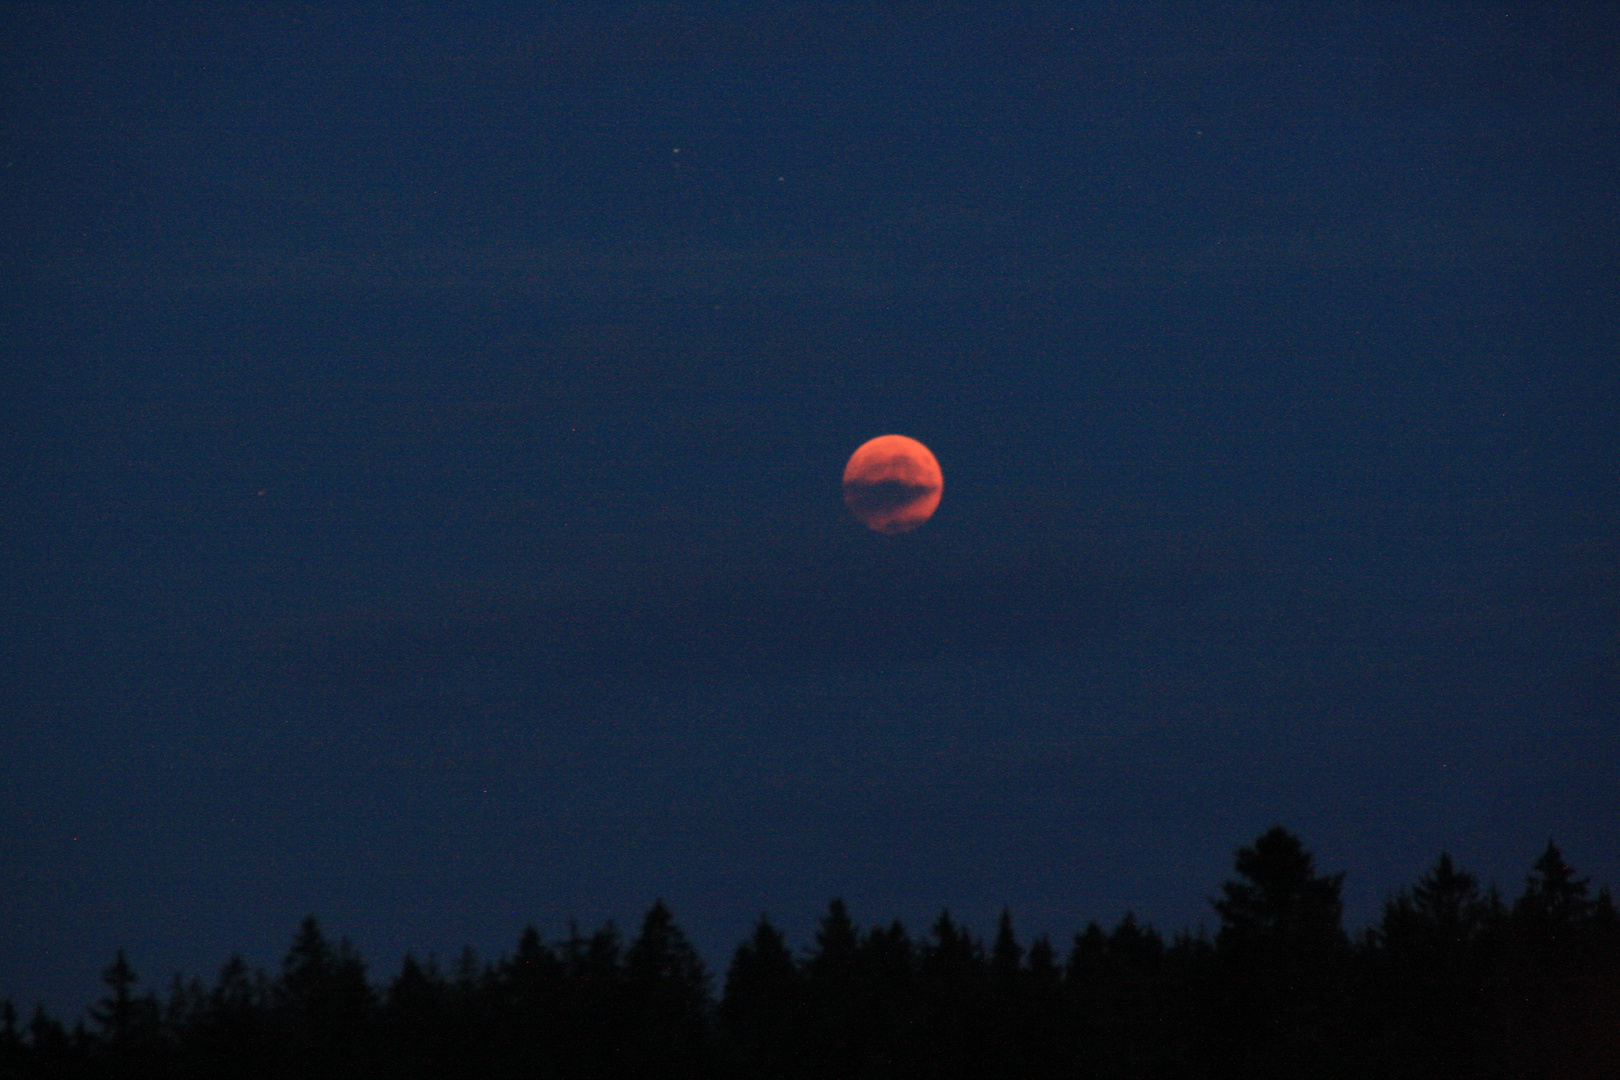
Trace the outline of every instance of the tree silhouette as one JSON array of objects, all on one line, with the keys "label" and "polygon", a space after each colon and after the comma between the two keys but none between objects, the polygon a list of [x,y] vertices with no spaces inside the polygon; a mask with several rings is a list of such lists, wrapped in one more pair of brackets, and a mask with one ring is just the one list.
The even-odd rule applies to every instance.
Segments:
[{"label": "tree silhouette", "polygon": [[1239,878],[1222,884],[1222,898],[1210,902],[1222,919],[1216,942],[1218,948],[1234,952],[1269,951],[1312,952],[1344,945],[1341,892],[1343,875],[1317,876],[1312,858],[1304,849],[1299,839],[1278,825],[1258,838],[1253,847],[1239,848],[1234,865]]},{"label": "tree silhouette", "polygon": [[945,911],[939,916],[931,930],[931,939],[925,943],[917,977],[921,1012],[918,1024],[929,1053],[924,1057],[933,1076],[976,1076],[984,1067],[988,1036],[987,1011],[989,982],[987,965],[980,944]]},{"label": "tree silhouette", "polygon": [[1226,965],[1219,1013],[1220,1053],[1236,1071],[1259,1076],[1286,1076],[1328,1067],[1344,1037],[1345,966],[1348,942],[1342,928],[1342,874],[1319,876],[1299,839],[1278,825],[1260,836],[1251,847],[1239,848],[1233,864],[1238,877],[1223,884],[1221,898],[1210,902],[1222,919],[1214,946]]},{"label": "tree silhouette", "polygon": [[301,923],[283,963],[281,975],[274,988],[275,1005],[284,1025],[291,1052],[309,1068],[317,1066],[334,1068],[359,1050],[357,1042],[376,1001],[366,977],[363,961],[345,938],[334,948],[328,944],[314,915],[309,915]]},{"label": "tree silhouette", "polygon": [[1595,899],[1589,896],[1590,880],[1578,876],[1551,839],[1526,879],[1525,891],[1514,904],[1508,922],[1503,998],[1512,1004],[1516,1029],[1507,1057],[1519,1068],[1556,1067],[1566,1075],[1583,1075],[1598,1067],[1598,1047],[1607,1050],[1611,1067],[1620,1062],[1620,942],[1615,933],[1613,906],[1605,892]]},{"label": "tree silhouette", "polygon": [[802,979],[780,932],[762,914],[748,940],[738,946],[727,973],[720,1014],[724,1030],[733,1046],[733,1064],[750,1077],[784,1075],[801,1051]]},{"label": "tree silhouette", "polygon": [[1596,902],[1588,897],[1589,879],[1577,877],[1554,843],[1549,839],[1546,849],[1533,865],[1531,874],[1527,877],[1525,892],[1514,906],[1512,916],[1515,923],[1521,928],[1537,934],[1552,936],[1573,931],[1584,924],[1596,910]]},{"label": "tree silhouette", "polygon": [[842,900],[834,898],[829,904],[827,912],[820,921],[815,940],[816,947],[807,964],[806,975],[811,989],[821,994],[840,993],[847,989],[855,973],[855,957],[859,942],[859,935]]},{"label": "tree silhouette", "polygon": [[51,1075],[59,1065],[67,1060],[74,1050],[74,1044],[62,1023],[45,1012],[43,1005],[37,1005],[29,1025],[29,1038],[33,1061],[44,1075]]},{"label": "tree silhouette", "polygon": [[662,901],[658,899],[645,915],[640,933],[625,955],[625,973],[631,985],[656,991],[683,1008],[699,1011],[707,991],[708,976],[700,959]]},{"label": "tree silhouette", "polygon": [[1006,1075],[1025,1079],[1048,1076],[1070,1075],[1074,1050],[1071,1024],[1066,1021],[1063,975],[1054,950],[1046,937],[1040,936],[1029,945],[1020,983],[1005,1012],[1011,1016],[1006,1028],[1007,1051],[1003,1056]]},{"label": "tree silhouette", "polygon": [[1046,936],[1041,936],[1031,943],[1028,952],[1027,967],[1031,982],[1040,987],[1056,987],[1060,982],[1062,975],[1057,963],[1055,951]]},{"label": "tree silhouette", "polygon": [[856,963],[859,935],[842,900],[834,898],[819,923],[814,948],[804,967],[807,1013],[806,1054],[819,1066],[835,1073],[847,1074],[854,1069],[859,1058],[859,1009],[856,999],[858,974]]},{"label": "tree silhouette", "polygon": [[456,1024],[456,989],[443,978],[432,958],[423,964],[408,952],[403,959],[400,971],[387,986],[380,1011],[381,1039],[399,1071],[421,1076],[444,1075],[448,1061],[467,1055],[468,1048]]},{"label": "tree silhouette", "polygon": [[553,951],[545,945],[536,929],[531,924],[522,932],[515,954],[504,965],[504,978],[508,993],[518,1002],[531,1007],[543,1007],[552,1003],[561,989],[566,968]]},{"label": "tree silhouette", "polygon": [[1014,934],[1010,910],[1004,907],[998,921],[996,936],[992,948],[990,962],[990,975],[997,989],[1010,991],[1019,979],[1023,957],[1023,949],[1018,943]]},{"label": "tree silhouette", "polygon": [[1501,918],[1501,904],[1493,895],[1482,894],[1476,877],[1456,867],[1448,854],[1442,853],[1435,865],[1410,888],[1398,891],[1385,905],[1380,923],[1369,935],[1370,944],[1383,948],[1365,1007],[1377,1017],[1376,1026],[1383,1031],[1385,1068],[1425,1068],[1432,1073],[1442,1062],[1484,1068],[1479,1029],[1488,1026],[1478,990],[1487,980],[1489,967],[1482,950],[1483,938]]},{"label": "tree silhouette", "polygon": [[1010,911],[1004,908],[998,922],[989,964],[991,1004],[986,1064],[995,1075],[1024,1078],[1048,1075],[1066,1059],[1067,1048],[1061,1036],[1064,1028],[1062,1012],[1062,976],[1050,944],[1045,937],[1037,938],[1026,951],[1016,939]]},{"label": "tree silhouette", "polygon": [[[482,995],[507,1026],[503,1033],[506,1052],[517,1060],[527,1062],[567,1056],[564,1047],[575,1036],[569,1027],[569,971],[567,963],[545,944],[534,926],[527,926],[521,934],[515,953],[500,965],[489,994]],[[472,1016],[469,1021],[481,1019],[487,1021],[492,1018]],[[480,1001],[478,994],[467,1000],[463,1000]]]},{"label": "tree silhouette", "polygon": [[885,926],[876,926],[862,935],[856,956],[856,990],[852,1004],[854,1040],[864,1068],[870,1073],[889,1074],[915,1055],[910,1046],[916,1035],[911,1029],[915,1011],[916,951],[909,934],[898,919]]},{"label": "tree silhouette", "polygon": [[1066,979],[1072,990],[1080,992],[1091,987],[1101,978],[1107,950],[1107,936],[1094,919],[1086,925],[1085,930],[1075,935],[1066,967]]},{"label": "tree silhouette", "polygon": [[751,937],[737,948],[727,975],[722,1008],[724,1014],[738,1019],[758,1013],[788,1010],[797,1004],[800,978],[782,934],[763,914],[757,922]]},{"label": "tree silhouette", "polygon": [[24,1039],[22,1030],[18,1026],[15,1004],[8,998],[0,1001],[0,1076],[19,1077],[26,1075],[25,1070],[31,1063],[30,1049]]},{"label": "tree silhouette", "polygon": [[629,1051],[632,1075],[667,1077],[702,1076],[708,1071],[709,1052],[705,1012],[708,980],[704,965],[662,901],[658,899],[645,915],[640,932],[625,954],[625,981]]},{"label": "tree silhouette", "polygon": [[267,1034],[266,1014],[272,993],[262,972],[250,972],[244,960],[238,955],[232,955],[222,967],[213,990],[209,992],[200,1023],[198,1038],[204,1049],[221,1056],[262,1057]]},{"label": "tree silhouette", "polygon": [[620,938],[615,925],[610,919],[587,939],[580,937],[576,928],[571,925],[569,938],[565,946],[565,961],[571,983],[589,998],[604,999],[618,986],[622,975]]},{"label": "tree silhouette", "polygon": [[115,1045],[127,1043],[135,1032],[143,1017],[142,1003],[133,995],[133,987],[138,981],[138,976],[129,963],[123,949],[118,949],[112,964],[104,970],[101,979],[111,992],[91,1009],[90,1015],[100,1027],[104,1038]]},{"label": "tree silhouette", "polygon": [[1402,890],[1386,903],[1376,934],[1380,943],[1396,954],[1422,953],[1424,962],[1440,962],[1443,956],[1457,954],[1473,944],[1492,916],[1493,905],[1480,891],[1477,878],[1454,865],[1449,855],[1443,852],[1434,867],[1409,890]]},{"label": "tree silhouette", "polygon": [[1416,883],[1391,895],[1378,922],[1352,951],[1341,927],[1340,875],[1320,875],[1298,839],[1278,827],[1236,852],[1233,875],[1211,903],[1222,918],[1217,937],[1179,933],[1168,948],[1156,930],[1127,913],[1110,932],[1090,922],[1064,962],[1044,938],[1020,945],[1010,910],[1002,910],[988,954],[965,925],[945,911],[919,943],[898,920],[861,933],[840,901],[831,901],[804,962],[796,964],[783,935],[762,916],[734,954],[715,1016],[703,964],[662,901],[655,901],[627,949],[610,921],[587,939],[574,926],[555,948],[526,927],[511,955],[488,966],[466,948],[447,976],[409,953],[378,1003],[360,958],[346,940],[331,945],[312,916],[301,922],[273,983],[232,955],[211,989],[176,975],[166,1007],[136,993],[139,979],[122,950],[103,973],[104,994],[71,1030],[39,1009],[21,1031],[11,1004],[0,1002],[0,1078],[239,1077],[511,1078],[864,1077],[972,1078],[1361,1076],[1608,1079],[1620,1060],[1620,919],[1607,890],[1594,891],[1549,841],[1510,911],[1445,853]]},{"label": "tree silhouette", "polygon": [[1117,970],[1139,971],[1152,968],[1163,954],[1163,941],[1157,931],[1150,927],[1143,927],[1137,922],[1134,913],[1127,911],[1119,924],[1109,936],[1107,943],[1107,954],[1110,965]]},{"label": "tree silhouette", "polygon": [[1157,932],[1138,923],[1133,913],[1127,912],[1113,931],[1105,933],[1094,921],[1077,939],[1070,959],[1071,997],[1079,1013],[1076,1037],[1088,1069],[1129,1075],[1147,1070],[1147,1024],[1161,1006],[1155,999],[1159,983],[1163,943]]},{"label": "tree silhouette", "polygon": [[616,926],[610,919],[587,938],[582,936],[576,924],[570,921],[568,937],[562,945],[560,957],[567,975],[561,1017],[564,1034],[559,1051],[559,1070],[565,1075],[609,1075],[619,1069],[624,1028],[622,947]]}]

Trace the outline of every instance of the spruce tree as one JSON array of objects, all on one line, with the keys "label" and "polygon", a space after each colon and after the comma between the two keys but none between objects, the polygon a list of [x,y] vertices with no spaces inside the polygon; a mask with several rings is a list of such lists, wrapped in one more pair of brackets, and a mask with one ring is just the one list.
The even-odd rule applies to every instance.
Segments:
[{"label": "spruce tree", "polygon": [[996,937],[991,952],[990,971],[993,984],[1001,991],[1010,991],[1018,980],[1023,959],[1023,950],[1017,941],[1013,931],[1010,910],[1004,907],[998,922]]},{"label": "spruce tree", "polygon": [[1544,851],[1532,867],[1533,873],[1527,877],[1525,892],[1513,907],[1512,918],[1517,926],[1532,933],[1549,936],[1569,933],[1582,926],[1596,910],[1596,902],[1588,897],[1589,879],[1576,877],[1573,869],[1550,839]]},{"label": "spruce tree", "polygon": [[815,948],[805,963],[806,1023],[807,1056],[817,1068],[839,1075],[849,1075],[857,1069],[860,1052],[861,1005],[858,1001],[858,979],[856,956],[859,945],[859,934],[842,900],[834,898],[820,921],[815,939]]},{"label": "spruce tree", "polygon": [[1261,835],[1251,847],[1239,848],[1235,858],[1236,878],[1223,883],[1221,897],[1210,902],[1222,919],[1215,943],[1218,957],[1223,961],[1223,981],[1216,1004],[1222,1044],[1210,1049],[1223,1068],[1247,1074],[1282,1075],[1306,1073],[1326,1068],[1350,1041],[1346,1010],[1348,941],[1342,928],[1342,874],[1320,876],[1298,838],[1279,826]]},{"label": "spruce tree", "polygon": [[704,1075],[708,1067],[707,996],[708,977],[703,964],[662,900],[657,900],[644,917],[640,933],[624,954],[628,1062],[633,1075],[675,1077]]},{"label": "spruce tree", "polygon": [[815,940],[815,950],[807,962],[806,973],[811,989],[822,994],[832,994],[846,991],[854,973],[854,961],[860,937],[842,900],[834,898],[829,904],[827,912],[820,921]]},{"label": "spruce tree", "polygon": [[700,1013],[707,999],[708,975],[697,953],[675,922],[671,913],[661,900],[657,900],[645,915],[640,932],[625,954],[625,972],[628,983],[634,987],[654,992],[683,1010]]},{"label": "spruce tree", "polygon": [[800,976],[781,933],[762,914],[749,939],[738,947],[727,973],[721,1008],[722,1015],[728,1026],[737,1029],[751,1029],[795,1010],[800,990]]},{"label": "spruce tree", "polygon": [[515,953],[501,965],[495,980],[500,1011],[514,1027],[513,1034],[522,1044],[534,1046],[558,1036],[556,1029],[565,992],[567,973],[564,960],[546,945],[532,924],[522,931]]},{"label": "spruce tree", "polygon": [[1342,927],[1342,874],[1322,876],[1315,873],[1312,857],[1293,834],[1277,825],[1258,838],[1252,847],[1239,848],[1234,862],[1238,877],[1223,884],[1221,898],[1210,902],[1222,920],[1216,939],[1217,948],[1235,953],[1311,953],[1337,948],[1347,943]]},{"label": "spruce tree", "polygon": [[931,1053],[927,1059],[932,1075],[963,1076],[979,1075],[985,1064],[989,1033],[989,975],[982,948],[967,930],[944,910],[934,924],[930,940],[924,946],[918,976],[921,1036]]},{"label": "spruce tree", "polygon": [[911,1056],[912,1025],[915,1015],[915,950],[909,934],[898,918],[888,924],[874,927],[862,937],[856,957],[857,1009],[853,1024],[863,1064],[878,1075],[893,1074],[899,1062]]},{"label": "spruce tree", "polygon": [[363,961],[346,938],[335,947],[328,944],[314,915],[309,915],[301,923],[283,963],[282,972],[275,988],[275,999],[294,1055],[312,1067],[316,1064],[338,1068],[337,1063],[359,1052],[358,1040],[374,1006],[374,995],[366,977]]},{"label": "spruce tree", "polygon": [[138,981],[138,976],[127,960],[124,950],[118,949],[112,964],[103,971],[101,978],[110,990],[109,995],[103,998],[91,1009],[90,1014],[100,1028],[104,1039],[112,1045],[121,1045],[128,1042],[137,1024],[138,1003],[133,993],[133,987]]},{"label": "spruce tree", "polygon": [[802,1020],[802,979],[780,932],[761,914],[749,939],[738,947],[728,970],[720,1010],[723,1028],[733,1047],[734,1064],[746,1075],[777,1075],[787,1070],[802,1049],[798,1027]]},{"label": "spruce tree", "polygon": [[1386,903],[1376,936],[1381,944],[1396,953],[1422,952],[1433,954],[1458,951],[1471,945],[1484,926],[1489,910],[1474,876],[1454,866],[1449,854],[1442,853],[1434,867],[1409,890],[1403,890]]}]

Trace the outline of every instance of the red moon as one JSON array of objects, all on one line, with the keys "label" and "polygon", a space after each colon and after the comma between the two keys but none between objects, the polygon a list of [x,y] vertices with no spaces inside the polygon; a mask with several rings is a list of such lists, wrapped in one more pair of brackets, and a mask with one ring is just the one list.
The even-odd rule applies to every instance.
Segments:
[{"label": "red moon", "polygon": [[943,483],[941,470],[932,452],[924,444],[904,436],[891,434],[873,438],[855,450],[843,472],[843,498],[853,515],[874,531],[889,535],[909,532],[927,521],[941,502]]}]

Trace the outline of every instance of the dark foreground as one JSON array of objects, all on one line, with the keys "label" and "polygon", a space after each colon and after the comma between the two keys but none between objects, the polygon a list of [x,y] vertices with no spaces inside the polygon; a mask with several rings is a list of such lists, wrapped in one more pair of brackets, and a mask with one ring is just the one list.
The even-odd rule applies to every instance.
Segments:
[{"label": "dark foreground", "polygon": [[1234,875],[1213,903],[1221,924],[1214,940],[1182,934],[1169,943],[1128,916],[1110,932],[1091,923],[1062,956],[1045,938],[1021,944],[1006,913],[988,949],[944,913],[922,938],[898,924],[858,929],[837,900],[830,904],[808,957],[795,960],[778,931],[764,920],[732,958],[718,1002],[699,958],[663,904],[656,902],[627,946],[612,925],[550,944],[528,930],[510,957],[488,964],[465,952],[448,971],[410,957],[384,987],[371,984],[360,956],[345,941],[329,942],[313,917],[304,920],[275,978],[229,959],[212,987],[176,977],[166,997],[137,992],[138,977],[120,952],[103,976],[108,992],[72,1030],[39,1010],[26,1022],[5,1002],[0,1077],[838,1077],[1518,1077],[1605,1078],[1620,1076],[1620,921],[1606,889],[1593,895],[1550,842],[1511,905],[1442,856],[1430,873],[1389,901],[1378,924],[1353,941],[1342,929],[1341,876],[1318,875],[1298,839],[1277,827],[1237,853]]}]

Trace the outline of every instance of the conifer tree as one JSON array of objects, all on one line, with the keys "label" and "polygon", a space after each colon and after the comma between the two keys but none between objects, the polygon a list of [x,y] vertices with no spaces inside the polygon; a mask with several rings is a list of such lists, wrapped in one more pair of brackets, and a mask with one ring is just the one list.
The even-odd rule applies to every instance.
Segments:
[{"label": "conifer tree", "polygon": [[703,1075],[707,1066],[707,975],[704,965],[662,901],[658,899],[645,915],[640,932],[625,954],[624,970],[627,999],[626,1036],[630,1069],[634,1075],[674,1077]]},{"label": "conifer tree", "polygon": [[207,994],[195,1039],[202,1052],[215,1056],[239,1056],[245,1058],[261,1056],[266,1035],[265,1023],[270,994],[263,972],[251,973],[241,956],[233,954],[222,966],[215,985]]},{"label": "conifer tree", "polygon": [[815,950],[807,962],[806,973],[811,988],[823,994],[845,992],[853,976],[855,957],[860,937],[842,900],[834,898],[829,904],[828,911],[821,919],[815,939]]},{"label": "conifer tree", "polygon": [[999,988],[1009,989],[1017,982],[1023,959],[1023,950],[1017,941],[1013,931],[1010,910],[1004,907],[998,922],[997,933],[992,949],[990,964],[990,971],[993,983]]},{"label": "conifer tree", "polygon": [[1296,837],[1278,825],[1258,838],[1253,847],[1239,848],[1234,864],[1239,878],[1223,883],[1221,898],[1210,902],[1222,919],[1216,942],[1218,948],[1236,953],[1271,952],[1314,952],[1337,947],[1347,943],[1342,927],[1342,874],[1317,876],[1312,859]]},{"label": "conifer tree", "polygon": [[815,947],[804,966],[806,1002],[806,1034],[807,1056],[818,1067],[836,1074],[848,1074],[856,1069],[860,1051],[860,1004],[857,999],[858,975],[856,965],[859,935],[842,900],[834,898],[820,921],[815,939]]},{"label": "conifer tree", "polygon": [[334,957],[314,915],[308,915],[300,924],[282,966],[282,974],[277,987],[277,998],[284,1007],[297,1012],[313,1011],[322,1007],[334,972]]},{"label": "conifer tree", "polygon": [[783,1016],[796,1009],[800,986],[800,976],[780,932],[761,914],[749,939],[737,948],[727,974],[721,1008],[723,1018],[734,1030],[754,1030],[772,1018]]},{"label": "conifer tree", "polygon": [[33,1059],[39,1065],[48,1067],[67,1058],[73,1047],[73,1041],[61,1022],[47,1013],[42,1004],[37,1004],[29,1024],[29,1041]]},{"label": "conifer tree", "polygon": [[1605,893],[1590,897],[1590,879],[1579,877],[1550,839],[1526,880],[1525,889],[1506,920],[1498,1002],[1506,1015],[1513,1036],[1502,1043],[1503,1056],[1521,1073],[1541,1070],[1562,1076],[1610,1075],[1620,1056],[1620,1034],[1613,1019],[1620,1015],[1620,940],[1613,935],[1612,906]]},{"label": "conifer tree", "polygon": [[914,1005],[916,968],[915,948],[908,932],[897,918],[888,924],[874,927],[863,936],[857,953],[858,1013],[854,1024],[863,1059],[876,1071],[890,1070],[891,1064],[907,1055],[909,1031],[915,1012]]},{"label": "conifer tree", "polygon": [[1043,935],[1034,939],[1029,948],[1027,958],[1027,967],[1032,982],[1038,986],[1055,986],[1060,982],[1062,975],[1057,963],[1056,953],[1047,937]]},{"label": "conifer tree", "polygon": [[976,988],[986,974],[982,950],[967,929],[956,922],[948,911],[943,911],[932,928],[932,941],[925,945],[922,966],[922,976],[929,985],[938,989]]},{"label": "conifer tree", "polygon": [[565,991],[567,976],[565,961],[546,945],[532,924],[522,931],[515,954],[503,963],[497,979],[502,1008],[523,1032],[523,1041],[531,1044],[546,1037],[555,1025]]},{"label": "conifer tree", "polygon": [[1072,990],[1089,992],[1101,977],[1107,951],[1107,936],[1096,921],[1092,919],[1083,931],[1075,935],[1065,970],[1065,979]]},{"label": "conifer tree", "polygon": [[200,980],[195,977],[186,980],[177,972],[171,979],[169,997],[163,1009],[162,1027],[171,1038],[185,1038],[202,1020],[206,1012],[207,994]]},{"label": "conifer tree", "polygon": [[990,1027],[988,1013],[988,972],[982,949],[968,931],[943,910],[932,928],[931,939],[923,947],[918,979],[921,1039],[931,1052],[929,1070],[937,1075],[972,1075],[983,1067]]},{"label": "conifer tree", "polygon": [[14,1003],[8,998],[0,1001],[0,1076],[21,1077],[26,1075],[25,1070],[33,1058],[18,1022],[17,1012]]},{"label": "conifer tree", "polygon": [[1224,967],[1224,983],[1214,1004],[1224,1045],[1211,1051],[1224,1069],[1245,1073],[1305,1073],[1325,1068],[1343,1050],[1347,1029],[1345,964],[1349,961],[1348,941],[1342,929],[1341,874],[1320,876],[1298,838],[1279,826],[1261,835],[1252,846],[1238,849],[1234,864],[1238,877],[1223,884],[1221,898],[1210,902],[1222,919],[1215,944]]},{"label": "conifer tree", "polygon": [[1491,1036],[1479,1000],[1481,986],[1489,982],[1480,957],[1480,943],[1493,916],[1493,899],[1483,895],[1474,876],[1456,867],[1448,854],[1442,853],[1435,865],[1410,888],[1399,891],[1385,904],[1380,924],[1369,934],[1378,977],[1362,1007],[1383,1034],[1383,1053],[1395,1060],[1446,1060],[1460,1067],[1487,1059],[1478,1048]]},{"label": "conifer tree", "polygon": [[333,1065],[338,1059],[350,1057],[360,1048],[355,1044],[374,1006],[374,994],[367,980],[363,961],[345,938],[335,948],[328,944],[314,915],[309,915],[301,923],[283,963],[282,972],[275,988],[276,1003],[292,1042],[292,1050],[304,1060]]},{"label": "conifer tree", "polygon": [[385,999],[388,1009],[407,1015],[426,1015],[441,1007],[447,988],[431,956],[426,963],[418,962],[413,953],[407,952],[403,959],[400,972],[388,985]]},{"label": "conifer tree", "polygon": [[110,990],[90,1011],[90,1015],[100,1029],[101,1038],[113,1048],[126,1048],[136,1041],[147,1041],[154,1033],[160,1015],[156,999],[137,997],[132,990],[140,979],[129,963],[123,949],[118,949],[112,964],[102,972],[102,981]]},{"label": "conifer tree", "polygon": [[396,1040],[408,1040],[415,1043],[430,1042],[430,1029],[443,1026],[450,990],[431,959],[424,964],[417,961],[412,953],[407,952],[403,959],[400,971],[388,985],[384,996],[383,1009],[389,1029]]},{"label": "conifer tree", "polygon": [[1434,867],[1409,890],[1402,890],[1386,903],[1377,934],[1378,941],[1398,954],[1419,950],[1430,953],[1460,950],[1471,945],[1485,924],[1490,908],[1480,893],[1477,878],[1454,866],[1449,854],[1443,852]]},{"label": "conifer tree", "polygon": [[748,1075],[773,1075],[786,1071],[796,1056],[802,1053],[801,1036],[797,1029],[801,1019],[801,976],[780,932],[761,914],[749,939],[738,946],[727,974],[720,1010],[724,1030],[733,1042],[735,1063]]},{"label": "conifer tree", "polygon": [[654,993],[663,1000],[683,1010],[700,1013],[707,996],[708,977],[704,965],[662,901],[658,899],[645,915],[640,933],[625,954],[625,972],[628,982],[634,987]]},{"label": "conifer tree", "polygon": [[1126,970],[1135,971],[1151,968],[1163,954],[1163,942],[1158,932],[1151,927],[1144,928],[1137,923],[1133,912],[1127,911],[1119,924],[1108,937],[1106,947],[1109,966],[1116,971]]},{"label": "conifer tree", "polygon": [[1517,925],[1532,932],[1551,936],[1563,932],[1568,932],[1584,924],[1596,910],[1596,903],[1588,897],[1589,879],[1577,877],[1554,843],[1550,839],[1546,848],[1533,866],[1533,873],[1526,878],[1526,890],[1514,906],[1512,917]]},{"label": "conifer tree", "polygon": [[590,996],[600,996],[619,984],[622,974],[620,937],[613,921],[609,919],[587,939],[580,936],[576,927],[570,924],[570,937],[565,946],[566,961],[570,979],[576,988],[585,989]]},{"label": "conifer tree", "polygon": [[102,972],[101,979],[110,989],[109,996],[101,999],[91,1011],[91,1016],[102,1029],[105,1038],[114,1043],[123,1042],[127,1037],[133,1019],[134,1003],[132,988],[139,978],[126,960],[125,952],[121,949],[116,952],[114,962]]},{"label": "conifer tree", "polygon": [[862,940],[857,957],[861,981],[867,986],[872,997],[892,1003],[901,1003],[909,995],[915,972],[915,950],[910,934],[897,918],[886,926],[873,927]]}]

